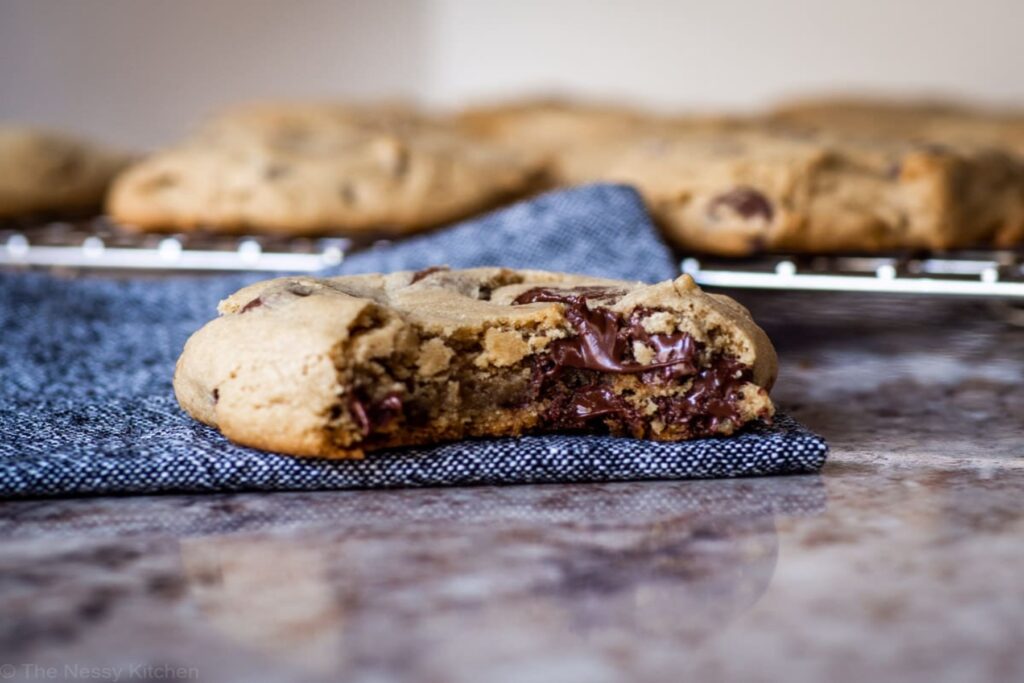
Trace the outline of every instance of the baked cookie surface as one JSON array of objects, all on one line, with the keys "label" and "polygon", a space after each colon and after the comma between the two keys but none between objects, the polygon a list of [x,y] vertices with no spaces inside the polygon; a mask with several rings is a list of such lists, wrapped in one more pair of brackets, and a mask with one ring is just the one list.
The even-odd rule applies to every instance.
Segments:
[{"label": "baked cookie surface", "polygon": [[832,97],[794,101],[778,107],[769,114],[769,120],[778,124],[816,131],[828,131],[869,137],[896,138],[940,144],[996,148],[1024,155],[1024,110],[985,108],[949,100],[903,100],[865,97]]},{"label": "baked cookie surface", "polygon": [[941,146],[903,141],[776,130],[767,126],[730,131],[686,130],[637,138],[570,157],[565,172],[575,182],[602,180],[635,185],[669,238],[682,249],[734,257],[767,251],[822,252],[874,252],[897,249],[944,249],[1014,241],[1024,225],[1024,164],[1011,154],[990,148]]},{"label": "baked cookie surface", "polygon": [[507,149],[471,140],[448,125],[419,119],[401,110],[356,109],[321,105],[265,106],[238,110],[212,120],[193,137],[177,147],[158,152],[118,177],[108,203],[109,214],[130,228],[151,231],[186,231],[200,229],[221,232],[293,235],[371,233],[384,236],[414,232],[485,210],[533,189],[540,168]]},{"label": "baked cookie surface", "polygon": [[127,156],[68,135],[30,127],[0,124],[0,217],[5,218],[34,214],[57,214],[98,209],[102,205],[104,196],[112,178],[128,161]]},{"label": "baked cookie surface", "polygon": [[192,336],[176,366],[174,385],[179,402],[194,418],[220,429],[229,439],[245,445],[302,456],[355,457],[375,449],[490,436],[506,436],[553,431],[586,431],[663,440],[730,434],[751,420],[770,417],[774,411],[768,393],[778,369],[772,344],[743,308],[729,298],[703,293],[688,276],[652,285],[536,271],[431,268],[422,271],[316,279],[305,277],[280,278],[245,287],[221,303],[219,316]]},{"label": "baked cookie surface", "polygon": [[610,140],[616,140],[657,124],[654,116],[627,107],[608,104],[580,102],[551,98],[539,98],[466,108],[456,115],[457,126],[478,138],[497,143],[529,155],[543,164],[550,184],[557,185],[565,180],[562,170],[563,160],[576,150],[599,146]]}]

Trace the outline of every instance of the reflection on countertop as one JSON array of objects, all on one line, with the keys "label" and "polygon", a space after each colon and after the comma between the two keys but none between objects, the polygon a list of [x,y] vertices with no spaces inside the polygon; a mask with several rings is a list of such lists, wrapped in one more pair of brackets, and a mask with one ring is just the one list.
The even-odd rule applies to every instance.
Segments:
[{"label": "reflection on countertop", "polygon": [[975,302],[741,295],[776,341],[784,364],[776,396],[785,409],[830,439],[834,452],[822,475],[736,480],[352,492],[209,495],[6,502],[0,505],[0,663],[14,663],[14,677],[33,678],[31,666],[128,667],[134,663],[185,668],[179,677],[207,680],[499,681],[826,680],[1024,680],[1024,421],[1024,335]]}]

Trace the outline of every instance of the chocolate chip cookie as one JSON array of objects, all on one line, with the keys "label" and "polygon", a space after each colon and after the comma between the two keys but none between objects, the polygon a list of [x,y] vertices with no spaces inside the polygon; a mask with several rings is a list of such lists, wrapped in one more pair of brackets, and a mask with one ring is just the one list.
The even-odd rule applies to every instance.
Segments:
[{"label": "chocolate chip cookie", "polygon": [[0,125],[0,219],[26,215],[75,213],[99,208],[111,179],[129,161],[127,156],[64,134],[22,126]]},{"label": "chocolate chip cookie", "polygon": [[776,374],[776,357],[769,340],[741,306],[727,297],[703,293],[688,276],[652,285],[537,271],[484,268],[461,270],[430,268],[422,271],[319,279],[300,277],[274,279],[244,288],[221,303],[219,316],[192,336],[178,362],[173,385],[180,403],[190,415],[221,430],[229,439],[245,445],[301,456],[356,457],[377,449],[481,437],[562,431],[591,432],[658,440],[675,440],[730,434],[752,420],[770,418],[774,410],[768,394]]},{"label": "chocolate chip cookie", "polygon": [[876,139],[781,130],[763,126],[725,132],[679,129],[666,134],[643,136],[569,156],[565,164],[567,176],[577,182],[600,180],[629,183],[637,187],[671,240],[683,250],[735,256],[767,251],[820,252],[874,252],[896,249],[941,249],[1010,242],[1024,230],[1024,164],[1010,153],[991,148],[946,146],[891,139]]},{"label": "chocolate chip cookie", "polygon": [[319,105],[299,105],[244,109],[213,120],[182,145],[157,153],[118,177],[108,203],[108,213],[131,229],[150,231],[186,231],[202,229],[218,232],[294,235],[325,234],[353,234],[396,235],[418,231],[484,210],[533,190],[540,168],[509,149],[476,141],[443,123],[420,121],[411,115]]}]

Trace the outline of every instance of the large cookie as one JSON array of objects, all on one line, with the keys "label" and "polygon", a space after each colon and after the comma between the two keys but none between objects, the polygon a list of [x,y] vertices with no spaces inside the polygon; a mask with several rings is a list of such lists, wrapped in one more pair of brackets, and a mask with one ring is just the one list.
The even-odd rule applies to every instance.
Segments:
[{"label": "large cookie", "polygon": [[398,113],[360,112],[346,108],[308,105],[248,109],[215,119],[180,146],[158,153],[125,172],[115,183],[108,205],[110,215],[130,228],[157,231],[209,230],[226,232],[294,235],[371,233],[389,235],[413,232],[482,211],[533,189],[540,168],[510,150],[494,145],[482,144],[447,126]]},{"label": "large cookie", "polygon": [[753,419],[771,417],[773,410],[768,394],[777,370],[773,346],[743,308],[729,298],[703,293],[688,276],[653,285],[544,272],[484,268],[456,271],[435,267],[424,271],[318,279],[302,277],[276,279],[246,287],[220,304],[221,315],[190,338],[176,368],[174,386],[180,404],[194,417],[221,430],[231,440],[254,447],[306,456],[355,457],[376,449],[476,437],[516,435],[560,430],[601,432],[667,441],[731,433]]},{"label": "large cookie", "polygon": [[990,148],[941,146],[897,140],[783,131],[763,124],[726,132],[701,129],[671,131],[576,153],[564,164],[567,177],[576,182],[600,180],[635,184],[671,240],[682,249],[724,255],[746,255],[764,251],[825,252],[874,252],[896,249],[942,249],[1012,241],[1024,225],[1024,165],[1011,154]]},{"label": "large cookie", "polygon": [[0,219],[24,215],[75,213],[99,208],[112,177],[128,162],[128,157],[67,135],[23,126],[0,125]]}]

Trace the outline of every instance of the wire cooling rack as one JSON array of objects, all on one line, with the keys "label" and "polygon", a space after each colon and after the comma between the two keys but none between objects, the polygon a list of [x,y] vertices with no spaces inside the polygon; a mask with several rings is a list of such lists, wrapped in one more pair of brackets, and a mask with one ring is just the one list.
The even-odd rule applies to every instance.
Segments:
[{"label": "wire cooling rack", "polygon": [[177,235],[147,235],[124,231],[104,217],[72,221],[53,221],[44,223],[0,226],[0,266],[110,270],[161,271],[234,271],[313,272],[341,263],[346,253],[353,248],[353,241],[342,238],[307,239],[301,238],[241,237],[196,233]]},{"label": "wire cooling rack", "polygon": [[811,257],[769,256],[754,259],[734,260],[686,258],[680,264],[682,272],[690,274],[699,285],[709,287],[797,291],[833,291],[902,294],[942,295],[1024,300],[1024,252],[1007,250],[973,250],[927,255],[869,256],[815,256]]},{"label": "wire cooling rack", "polygon": [[[340,264],[348,252],[368,245],[343,238],[304,239],[300,238],[239,237],[197,233],[178,235],[148,235],[124,231],[104,217],[67,221],[9,223],[0,226],[0,267],[34,267],[88,270],[169,272],[180,271],[255,271],[309,273]],[[701,286],[730,288],[972,296],[990,299],[1024,300],[1024,250],[978,250],[925,255],[865,256],[766,256],[752,259],[688,258],[681,261],[680,270],[691,275]]]}]

